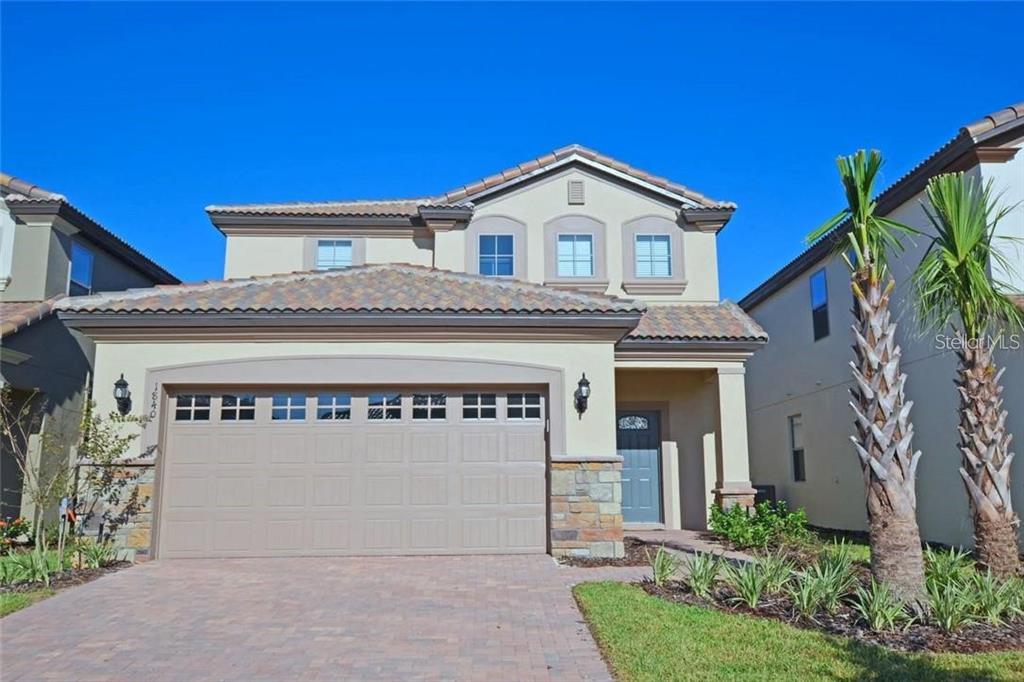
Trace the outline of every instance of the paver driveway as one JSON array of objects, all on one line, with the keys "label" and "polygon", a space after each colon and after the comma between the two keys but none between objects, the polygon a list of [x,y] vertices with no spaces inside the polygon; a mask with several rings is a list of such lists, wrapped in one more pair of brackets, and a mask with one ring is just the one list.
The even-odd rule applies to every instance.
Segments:
[{"label": "paver driveway", "polygon": [[4,680],[221,680],[360,680],[364,679],[549,680],[609,679],[609,674],[567,588],[580,580],[638,577],[642,569],[573,569],[558,566],[547,556],[488,557],[235,559],[160,561],[137,566],[62,593],[0,621],[2,644],[0,677]]}]

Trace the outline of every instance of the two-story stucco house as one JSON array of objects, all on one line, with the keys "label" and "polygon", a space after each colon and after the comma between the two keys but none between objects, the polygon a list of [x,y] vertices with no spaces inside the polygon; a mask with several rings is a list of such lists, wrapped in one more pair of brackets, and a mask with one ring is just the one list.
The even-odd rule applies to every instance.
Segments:
[{"label": "two-story stucco house", "polygon": [[[55,302],[64,297],[163,284],[178,284],[179,280],[95,222],[61,195],[15,177],[0,173],[0,376],[0,383],[11,388],[16,412],[25,399],[34,401],[28,410],[35,424],[26,447],[36,463],[46,449],[48,456],[56,456],[55,448],[41,448],[42,434],[48,430],[63,447],[70,448],[77,435],[81,406],[92,370],[94,345],[85,335],[67,328],[52,314]],[[0,518],[33,515],[31,496],[23,497],[21,472],[5,438],[0,462]]]},{"label": "two-story stucco house", "polygon": [[736,208],[575,144],[436,197],[390,201],[340,201],[207,207],[207,213],[226,238],[225,280],[95,296],[60,303],[60,318],[96,340],[98,401],[112,408],[109,387],[123,374],[149,418],[139,447],[154,453],[152,533],[144,520],[131,535],[136,550],[161,557],[381,554],[535,553],[619,556],[624,528],[704,528],[710,503],[750,503],[744,365],[768,337],[737,305],[719,300],[716,239]]},{"label": "two-story stucco house", "polygon": [[[827,239],[812,246],[739,302],[771,336],[772,343],[749,362],[748,391],[752,478],[755,484],[775,485],[776,494],[793,505],[805,507],[812,523],[830,528],[866,530],[865,494],[860,463],[849,441],[854,419],[849,404],[852,307],[848,269],[841,259],[831,256]],[[915,429],[915,447],[923,452],[917,472],[918,519],[924,540],[966,546],[972,545],[972,525],[959,468],[957,400],[953,385],[957,356],[943,338],[921,332],[915,320],[909,277],[923,256],[932,229],[923,208],[927,179],[943,172],[964,171],[984,182],[993,181],[994,191],[1012,212],[998,224],[995,242],[1015,271],[995,271],[995,278],[1019,294],[1024,288],[1024,152],[1024,102],[991,114],[960,129],[959,134],[877,196],[879,212],[925,233],[906,242],[907,250],[890,264],[898,285],[893,299],[909,399],[915,401],[911,414]],[[1007,427],[1019,440],[1024,438],[1024,339],[1019,335],[1005,337],[1003,349],[995,358],[1006,369],[1003,379]],[[1013,497],[1019,502],[1024,498],[1024,472],[1014,463],[1012,470]]]}]

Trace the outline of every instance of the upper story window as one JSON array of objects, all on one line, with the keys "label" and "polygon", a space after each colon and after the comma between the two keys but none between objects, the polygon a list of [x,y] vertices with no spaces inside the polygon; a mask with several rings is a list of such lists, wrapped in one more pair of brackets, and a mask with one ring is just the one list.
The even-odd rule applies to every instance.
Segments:
[{"label": "upper story window", "polygon": [[830,332],[829,328],[828,307],[828,294],[825,268],[814,273],[810,278],[810,286],[813,332],[815,341],[828,336]]},{"label": "upper story window", "polygon": [[71,256],[69,286],[69,295],[82,295],[92,293],[92,285],[94,258],[92,251],[76,241],[71,241]]},{"label": "upper story window", "polygon": [[351,266],[353,262],[353,245],[351,240],[318,240],[316,251],[316,269],[321,270],[326,270],[346,268]]},{"label": "upper story window", "polygon": [[479,238],[479,273],[486,276],[505,277],[513,276],[515,267],[514,242],[514,235],[496,234],[481,234]]},{"label": "upper story window", "polygon": [[588,234],[559,234],[557,245],[557,277],[592,277],[594,272],[594,260],[593,237]]},{"label": "upper story window", "polygon": [[672,276],[671,239],[670,235],[648,234],[638,234],[635,238],[635,272],[637,278],[656,278],[660,277],[667,278]]}]

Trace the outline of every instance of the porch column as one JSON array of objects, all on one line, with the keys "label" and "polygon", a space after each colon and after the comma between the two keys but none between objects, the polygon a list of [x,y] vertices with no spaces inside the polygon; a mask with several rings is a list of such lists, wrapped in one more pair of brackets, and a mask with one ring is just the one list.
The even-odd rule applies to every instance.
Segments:
[{"label": "porch column", "polygon": [[728,366],[717,368],[718,409],[717,422],[718,427],[715,500],[720,507],[727,508],[737,504],[751,506],[754,501],[755,491],[750,482],[747,431],[747,415],[745,395],[745,369],[741,366]]}]

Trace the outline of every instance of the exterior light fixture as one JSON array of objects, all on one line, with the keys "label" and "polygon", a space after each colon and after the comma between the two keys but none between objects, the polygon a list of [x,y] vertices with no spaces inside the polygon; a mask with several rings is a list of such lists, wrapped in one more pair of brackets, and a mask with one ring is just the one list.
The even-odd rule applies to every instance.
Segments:
[{"label": "exterior light fixture", "polygon": [[128,383],[125,379],[122,372],[120,377],[114,384],[114,396],[118,410],[121,415],[127,415],[131,408],[131,394]]},{"label": "exterior light fixture", "polygon": [[576,390],[574,394],[575,400],[575,407],[580,416],[587,410],[588,400],[591,394],[590,382],[586,377],[585,373],[583,373]]}]

